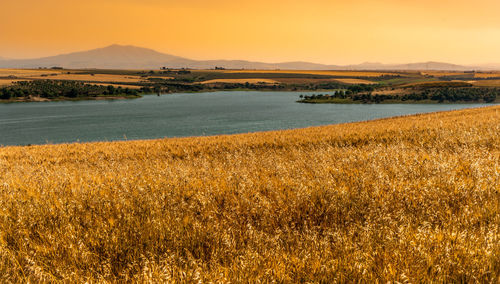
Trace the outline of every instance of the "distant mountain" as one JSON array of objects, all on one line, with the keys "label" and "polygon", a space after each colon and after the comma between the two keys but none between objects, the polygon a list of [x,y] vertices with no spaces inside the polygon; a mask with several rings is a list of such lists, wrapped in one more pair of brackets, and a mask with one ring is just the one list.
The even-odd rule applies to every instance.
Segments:
[{"label": "distant mountain", "polygon": [[381,63],[375,62],[365,62],[360,64],[354,65],[346,66],[347,68],[358,69],[372,70],[377,69],[382,69],[388,66]]},{"label": "distant mountain", "polygon": [[491,63],[489,64],[484,64],[478,65],[477,70],[484,70],[488,71],[495,70],[500,70],[500,63]]},{"label": "distant mountain", "polygon": [[161,53],[150,49],[132,46],[112,45],[107,47],[92,50],[36,59],[8,60],[0,61],[0,68],[27,68],[50,67],[78,68],[141,69],[156,69],[161,67],[176,68],[210,69],[217,66],[229,69],[334,69],[340,67],[305,62],[273,63],[254,62],[239,60],[211,60],[199,61]]},{"label": "distant mountain", "polygon": [[465,66],[446,63],[438,62],[424,62],[422,63],[397,64],[368,63],[363,63],[358,65],[354,65],[346,66],[347,69],[358,70],[431,70],[454,71],[462,71],[475,69],[470,66]]},{"label": "distant mountain", "polygon": [[449,71],[454,70],[458,71],[471,70],[471,67],[453,64],[438,62],[425,62],[423,63],[415,63],[396,65],[396,69],[415,70],[444,70]]},{"label": "distant mountain", "polygon": [[436,62],[429,62],[391,65],[379,63],[372,63],[368,62],[356,65],[341,66],[337,65],[328,65],[306,62],[267,63],[238,60],[195,60],[162,53],[150,49],[132,46],[114,45],[110,46],[91,50],[35,59],[0,59],[0,68],[21,68],[56,67],[73,68],[132,69],[157,69],[161,67],[176,68],[209,69],[216,67],[223,67],[227,69],[272,69],[295,70],[457,70],[457,71],[474,69],[472,67]]},{"label": "distant mountain", "polygon": [[117,68],[121,69],[130,68],[158,68],[160,63],[183,64],[191,60],[179,57],[160,53],[150,49],[128,46],[112,45],[107,47],[103,48],[54,56],[35,59],[27,59],[7,60],[0,62],[0,67],[19,68],[26,68],[49,67],[58,66],[68,68]]}]

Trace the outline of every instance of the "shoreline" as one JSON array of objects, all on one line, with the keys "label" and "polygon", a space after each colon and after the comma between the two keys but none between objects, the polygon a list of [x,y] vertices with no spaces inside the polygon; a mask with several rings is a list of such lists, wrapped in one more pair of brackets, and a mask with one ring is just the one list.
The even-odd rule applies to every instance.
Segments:
[{"label": "shoreline", "polygon": [[33,103],[46,102],[44,103],[51,102],[55,102],[70,101],[74,102],[79,101],[87,101],[110,100],[119,100],[136,99],[141,98],[144,96],[142,95],[131,96],[133,95],[129,96],[100,96],[92,97],[70,98],[65,98],[49,99],[37,97],[38,98],[32,98],[28,100],[19,100],[15,99],[3,100],[0,99],[0,104],[23,103]]},{"label": "shoreline", "polygon": [[416,113],[384,117],[366,120],[346,122],[336,123],[321,125],[315,125],[304,127],[288,129],[278,129],[250,132],[246,132],[227,134],[217,134],[193,136],[178,136],[157,138],[129,139],[104,140],[88,141],[81,141],[52,143],[48,142],[41,144],[32,143],[12,145],[6,145],[0,144],[0,149],[3,149],[13,147],[27,147],[50,146],[72,145],[79,144],[94,144],[109,143],[148,142],[167,140],[205,139],[253,135],[264,134],[271,134],[281,132],[289,132],[305,130],[315,128],[331,127],[345,125],[354,125],[366,123],[405,118],[418,117],[424,115],[432,115],[456,112],[461,111],[468,111],[487,108],[493,108],[498,106],[498,104],[494,104],[490,105],[467,108]]},{"label": "shoreline", "polygon": [[470,101],[471,102],[463,101],[454,101],[456,102],[448,101],[441,101],[443,102],[429,100],[417,101],[412,101],[392,100],[388,100],[380,102],[368,102],[348,100],[337,101],[335,100],[300,100],[296,101],[297,103],[312,104],[368,104],[372,105],[383,104],[454,104],[458,105],[465,104],[489,104],[494,105],[500,103],[500,99],[495,100],[497,101],[492,102]]},{"label": "shoreline", "polygon": [[[500,98],[495,100],[494,102],[474,101],[442,101],[442,102],[430,100],[422,100],[418,101],[414,100],[386,100],[379,102],[370,102],[356,101],[349,99],[338,99],[300,99],[296,101],[297,103],[312,104],[459,104],[495,104],[500,103]],[[141,93],[143,94],[131,95],[96,96],[91,97],[69,98],[63,97],[52,99],[37,97],[27,100],[12,100],[14,99],[4,100],[0,99],[0,104],[19,103],[48,102],[75,101],[111,100],[116,100],[137,99],[146,96],[158,96],[154,93]],[[191,94],[204,93],[227,92],[271,92],[275,93],[283,92],[306,93],[329,92],[336,92],[336,90],[329,89],[315,90],[262,90],[246,89],[213,90],[193,91],[165,93],[161,93],[160,96],[176,94]]]}]

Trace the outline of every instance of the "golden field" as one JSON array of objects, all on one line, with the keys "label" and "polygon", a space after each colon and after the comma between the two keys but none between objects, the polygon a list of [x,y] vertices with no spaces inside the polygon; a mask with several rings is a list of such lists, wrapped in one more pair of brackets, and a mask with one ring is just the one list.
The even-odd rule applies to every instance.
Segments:
[{"label": "golden field", "polygon": [[349,78],[340,78],[335,80],[342,83],[351,84],[377,84],[374,82],[370,81],[361,79]]},{"label": "golden field", "polygon": [[[20,81],[43,80],[64,80],[75,81],[94,82],[101,83],[98,85],[112,85],[116,87],[120,86],[124,88],[138,89],[141,86],[118,84],[121,83],[134,83],[143,82],[144,78],[132,75],[110,74],[79,74],[80,70],[75,71],[71,70],[34,69],[0,69],[0,77],[5,77],[5,79],[0,78],[0,86],[7,86]],[[11,76],[16,78],[7,78]]]},{"label": "golden field", "polygon": [[462,76],[467,74],[467,73],[459,71],[423,71],[419,73],[424,76],[444,77],[447,76]]},{"label": "golden field", "polygon": [[370,71],[332,71],[324,70],[326,71],[320,70],[228,70],[226,71],[218,71],[225,73],[260,73],[291,74],[300,74],[319,75],[338,76],[361,77],[378,77],[386,75],[393,75],[393,76],[397,75],[406,76],[402,74],[390,72]]},{"label": "golden field", "polygon": [[500,80],[480,80],[476,81],[472,81],[474,82],[472,84],[476,86],[487,87],[500,87]]},{"label": "golden field", "polygon": [[263,83],[268,84],[274,84],[279,83],[275,80],[263,78],[258,78],[256,79],[252,78],[250,79],[217,79],[209,80],[201,82],[201,84],[206,84],[225,83],[238,83],[242,84],[246,83],[257,84]]},{"label": "golden field", "polygon": [[276,81],[280,83],[289,84],[313,84],[324,83],[335,82],[339,82],[337,79],[331,78],[318,79],[314,78],[275,78]]},{"label": "golden field", "polygon": [[135,83],[140,82],[145,80],[139,76],[122,75],[106,74],[97,74],[93,75],[89,74],[56,74],[58,75],[45,77],[39,76],[32,76],[29,78],[36,79],[40,79],[63,80],[80,81],[99,82],[120,82]]},{"label": "golden field", "polygon": [[19,77],[28,77],[46,75],[56,75],[61,73],[65,71],[61,70],[43,69],[1,69],[0,67],[0,77],[14,76]]},{"label": "golden field", "polygon": [[357,282],[498,282],[500,275],[500,105],[484,108],[402,117],[365,122],[293,130],[226,136],[138,141],[0,148],[0,282],[104,282],[127,281],[150,282]]},{"label": "golden field", "polygon": [[[109,86],[109,85],[113,86],[117,88],[119,87],[133,89],[140,89],[140,86],[132,85],[117,84],[109,83],[91,83],[92,85],[96,85]],[[0,87],[10,86],[11,85],[17,82],[26,81],[32,81],[30,80],[26,80],[22,79],[22,80],[17,79],[13,80],[8,80],[0,79]]]},{"label": "golden field", "polygon": [[478,78],[499,78],[500,76],[500,72],[489,72],[485,73],[481,72],[482,73],[475,73],[475,77]]},{"label": "golden field", "polygon": [[8,86],[13,84],[14,83],[21,81],[27,81],[25,80],[9,79],[0,79],[0,87]]}]

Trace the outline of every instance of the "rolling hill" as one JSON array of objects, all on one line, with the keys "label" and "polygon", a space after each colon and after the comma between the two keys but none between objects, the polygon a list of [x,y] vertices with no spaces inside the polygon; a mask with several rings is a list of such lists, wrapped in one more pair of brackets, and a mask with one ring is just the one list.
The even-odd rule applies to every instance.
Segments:
[{"label": "rolling hill", "polygon": [[360,70],[434,70],[457,71],[470,70],[475,68],[471,66],[463,66],[454,64],[439,62],[434,62],[430,61],[428,62],[413,63],[403,64],[392,64],[372,63],[368,62],[356,65],[347,66],[347,69]]},{"label": "rolling hill", "polygon": [[26,59],[8,60],[0,61],[0,67],[15,68],[30,68],[60,66],[67,68],[117,68],[121,69],[130,68],[158,68],[160,63],[169,63],[175,65],[183,65],[190,62],[191,60],[175,56],[160,53],[150,49],[129,46],[111,45],[111,46],[91,50],[41,58],[33,59]]},{"label": "rolling hill", "polygon": [[295,62],[273,63],[256,62],[241,60],[194,60],[177,56],[161,53],[151,49],[132,46],[116,45],[91,50],[34,59],[10,59],[0,58],[0,68],[27,68],[50,67],[57,66],[67,68],[90,68],[113,69],[156,69],[161,67],[176,68],[211,69],[217,66],[229,69],[268,69],[303,70],[457,70],[457,71],[474,69],[473,67],[437,62],[431,62],[402,64],[394,65],[368,62],[356,65],[341,66],[337,65],[328,65],[299,61]]},{"label": "rolling hill", "polygon": [[35,59],[7,60],[0,61],[0,68],[28,68],[49,67],[58,66],[66,68],[85,68],[147,69],[163,67],[176,68],[210,69],[217,66],[232,69],[337,69],[341,66],[324,65],[305,62],[273,63],[254,62],[241,60],[213,60],[199,61],[158,52],[150,49],[132,46],[112,45],[110,46],[91,50]]}]

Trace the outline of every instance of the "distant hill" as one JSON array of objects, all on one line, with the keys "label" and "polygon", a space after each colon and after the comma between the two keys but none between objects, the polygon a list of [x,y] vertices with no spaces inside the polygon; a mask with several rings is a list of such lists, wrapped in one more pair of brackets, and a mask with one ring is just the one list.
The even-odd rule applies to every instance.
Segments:
[{"label": "distant hill", "polygon": [[500,63],[492,63],[488,64],[484,64],[478,65],[477,71],[478,70],[487,70],[485,71],[492,70],[500,70]]},{"label": "distant hill", "polygon": [[161,67],[176,68],[211,69],[217,66],[229,69],[273,69],[296,70],[455,70],[459,71],[463,70],[480,69],[471,67],[439,62],[429,62],[391,65],[379,63],[372,63],[368,62],[356,65],[341,66],[337,65],[328,65],[306,62],[295,62],[273,63],[256,62],[240,60],[195,60],[162,53],[150,49],[132,46],[114,45],[110,46],[91,50],[35,59],[0,59],[0,68],[32,68],[45,67],[84,68],[121,69],[157,69]]},{"label": "distant hill", "polygon": [[421,63],[397,64],[368,63],[364,63],[357,65],[353,65],[347,66],[346,65],[347,69],[360,70],[429,70],[458,71],[462,71],[474,69],[473,67],[469,66],[465,66],[446,63],[438,62],[423,62]]},{"label": "distant hill", "polygon": [[95,68],[138,69],[156,69],[161,67],[176,68],[209,69],[217,66],[229,69],[335,69],[340,67],[304,62],[274,63],[253,62],[241,60],[213,60],[199,61],[181,57],[165,54],[150,49],[132,46],[113,45],[106,47],[92,50],[36,59],[8,60],[0,61],[0,68],[28,68],[49,67],[58,66],[66,68]]},{"label": "distant hill", "polygon": [[104,48],[100,48],[87,51],[78,52],[54,56],[35,59],[26,59],[8,60],[0,61],[0,67],[17,68],[26,68],[49,67],[58,66],[68,68],[117,68],[121,69],[130,68],[158,68],[161,64],[166,63],[177,64],[181,65],[191,60],[179,57],[160,53],[150,49],[131,46],[112,45]]}]

